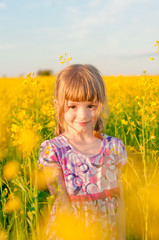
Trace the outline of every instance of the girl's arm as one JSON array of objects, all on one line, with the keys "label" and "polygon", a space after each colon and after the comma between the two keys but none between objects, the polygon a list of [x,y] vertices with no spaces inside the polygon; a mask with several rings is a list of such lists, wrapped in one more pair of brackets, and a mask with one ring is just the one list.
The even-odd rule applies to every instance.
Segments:
[{"label": "girl's arm", "polygon": [[59,201],[59,205],[60,205],[61,212],[63,211],[67,211],[67,213],[70,212],[71,208],[71,204],[68,193],[67,194],[66,186],[65,184],[63,175],[62,170],[58,170],[57,175],[57,182],[58,186],[57,193],[57,201]]},{"label": "girl's arm", "polygon": [[[48,188],[51,194],[56,196],[56,202],[59,207],[59,213],[63,213],[65,212],[70,213],[71,211],[71,206],[69,196],[67,192],[66,187],[64,180],[63,174],[61,169],[51,169],[53,170],[51,175],[52,176],[48,178],[47,173],[46,176],[47,181],[48,185]],[[49,177],[50,175],[50,168],[49,170]]]},{"label": "girl's arm", "polygon": [[118,184],[120,191],[120,197],[118,203],[119,203],[117,215],[117,239],[120,240],[126,240],[126,214],[124,200],[123,194],[122,177],[122,173],[121,168],[119,168],[118,175]]}]

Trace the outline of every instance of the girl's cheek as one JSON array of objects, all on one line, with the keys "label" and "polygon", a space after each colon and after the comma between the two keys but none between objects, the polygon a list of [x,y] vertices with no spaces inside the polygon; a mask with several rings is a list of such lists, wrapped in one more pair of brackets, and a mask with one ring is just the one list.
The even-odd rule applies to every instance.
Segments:
[{"label": "girl's cheek", "polygon": [[96,121],[97,119],[96,111],[95,113],[94,111],[93,117],[93,121]]}]

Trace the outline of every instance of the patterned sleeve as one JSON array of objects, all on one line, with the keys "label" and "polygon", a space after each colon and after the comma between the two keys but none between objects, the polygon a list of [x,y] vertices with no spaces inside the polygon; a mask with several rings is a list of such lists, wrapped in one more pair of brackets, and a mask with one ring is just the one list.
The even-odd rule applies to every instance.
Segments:
[{"label": "patterned sleeve", "polygon": [[57,151],[56,146],[54,146],[51,142],[51,140],[47,140],[43,142],[42,143],[40,147],[39,151],[38,166],[41,167],[45,166],[48,167],[52,167],[56,169],[61,169],[60,163],[58,158],[58,154]]},{"label": "patterned sleeve", "polygon": [[116,163],[118,167],[122,167],[123,165],[127,164],[127,154],[126,149],[123,143],[120,139],[117,139],[116,152],[117,150],[116,157]]}]

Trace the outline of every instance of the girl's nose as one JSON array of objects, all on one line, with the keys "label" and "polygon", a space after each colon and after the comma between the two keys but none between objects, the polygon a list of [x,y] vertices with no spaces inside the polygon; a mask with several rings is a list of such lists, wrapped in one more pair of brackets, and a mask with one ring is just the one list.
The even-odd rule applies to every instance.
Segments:
[{"label": "girl's nose", "polygon": [[78,118],[81,119],[85,119],[87,116],[87,110],[83,107],[82,107],[78,109]]}]

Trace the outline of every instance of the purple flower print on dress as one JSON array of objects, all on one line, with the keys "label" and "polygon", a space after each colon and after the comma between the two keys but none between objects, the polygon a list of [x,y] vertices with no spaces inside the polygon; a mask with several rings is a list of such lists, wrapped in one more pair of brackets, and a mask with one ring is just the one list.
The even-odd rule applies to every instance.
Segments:
[{"label": "purple flower print on dress", "polygon": [[98,184],[94,184],[90,183],[86,185],[86,190],[87,194],[94,194],[98,193],[99,189],[100,188],[96,185]]},{"label": "purple flower print on dress", "polygon": [[88,164],[80,162],[76,163],[78,164],[75,164],[76,169],[76,173],[77,171],[79,175],[82,174],[84,174],[88,172],[89,171],[89,167]]},{"label": "purple flower print on dress", "polygon": [[84,184],[84,179],[83,179],[80,177],[76,177],[75,180],[75,184],[78,186],[82,186],[83,182]]},{"label": "purple flower print on dress", "polygon": [[93,184],[96,184],[97,182],[97,177],[96,176],[92,176],[89,178],[89,182]]},{"label": "purple flower print on dress", "polygon": [[68,163],[68,159],[64,157],[62,160],[63,167],[64,165],[66,167]]},{"label": "purple flower print on dress", "polygon": [[110,149],[109,148],[105,148],[104,150],[104,154],[105,156],[109,156],[110,154]]},{"label": "purple flower print on dress", "polygon": [[64,177],[67,177],[69,174],[70,173],[68,168],[65,168],[63,169]]}]

